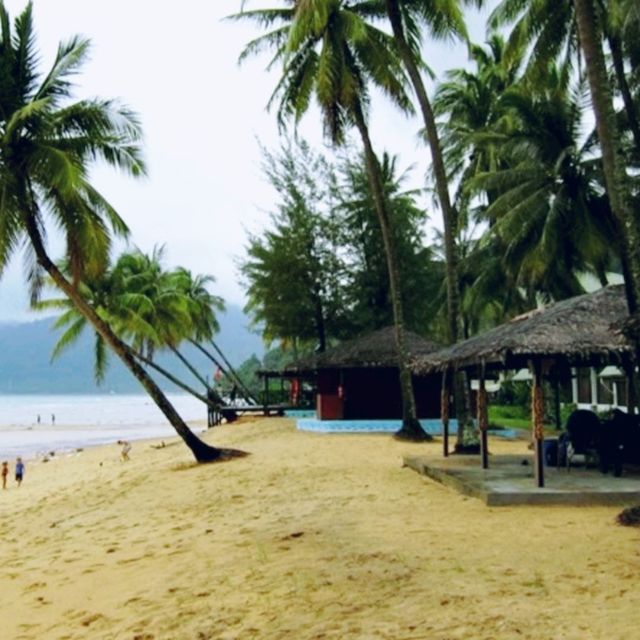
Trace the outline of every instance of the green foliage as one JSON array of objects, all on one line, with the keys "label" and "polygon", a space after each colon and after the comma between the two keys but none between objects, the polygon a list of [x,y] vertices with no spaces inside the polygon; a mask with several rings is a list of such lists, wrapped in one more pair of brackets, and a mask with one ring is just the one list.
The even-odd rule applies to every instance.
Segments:
[{"label": "green foliage", "polygon": [[512,415],[506,415],[503,417],[512,418],[518,418],[530,415],[531,391],[530,383],[517,381],[516,382],[506,380],[501,382],[500,389],[497,395],[497,404],[506,406],[511,408],[504,410]]},{"label": "green foliage", "polygon": [[[384,258],[384,245],[374,210],[373,197],[362,156],[345,156],[338,168],[338,210],[342,218],[345,231],[343,235],[344,251],[347,256],[347,269],[348,277],[343,298],[349,311],[350,334],[355,335],[391,325],[393,321],[387,264]],[[438,307],[434,302],[439,297],[444,271],[442,265],[436,260],[432,250],[426,245],[423,230],[427,215],[417,202],[420,192],[416,190],[406,191],[403,187],[409,172],[399,173],[396,159],[384,153],[381,164],[384,190],[397,257],[399,276],[402,286],[401,297],[406,327],[419,333],[426,333],[433,328]]]},{"label": "green foliage", "polygon": [[[24,247],[26,236],[40,245],[49,222],[63,233],[68,270],[76,282],[82,276],[96,277],[107,265],[112,234],[126,236],[127,226],[114,209],[90,182],[90,167],[95,160],[101,160],[134,176],[142,175],[145,170],[140,151],[141,131],[137,117],[128,109],[110,100],[96,99],[72,101],[72,79],[80,70],[88,55],[89,41],[77,36],[60,45],[50,70],[43,77],[38,70],[39,56],[36,45],[31,2],[15,20],[13,30],[4,3],[0,4],[0,275],[16,251]],[[38,297],[43,280],[42,265],[35,260],[35,245],[27,244],[27,277],[33,301]]]},{"label": "green foliage", "polygon": [[[323,348],[332,340],[342,339],[393,324],[387,265],[381,233],[374,209],[370,184],[361,155],[344,154],[338,162],[311,151],[304,142],[289,142],[276,153],[265,152],[264,172],[279,196],[278,210],[271,215],[271,228],[262,234],[251,238],[241,268],[249,299],[247,308],[267,341],[278,340],[297,347],[311,343]],[[438,305],[433,304],[441,289],[443,269],[425,244],[422,230],[427,215],[416,203],[420,193],[402,188],[409,173],[399,173],[396,159],[385,154],[381,166],[387,203],[398,256],[406,326],[422,334],[434,326]]]},{"label": "green foliage", "polygon": [[315,342],[324,350],[328,336],[340,334],[343,320],[343,306],[341,296],[341,284],[345,276],[345,263],[340,248],[341,226],[332,206],[335,177],[332,169],[322,155],[314,153],[304,142],[297,143],[287,142],[275,154],[263,149],[264,160],[263,168],[268,180],[277,192],[279,200],[276,211],[271,214],[271,228],[259,236],[250,236],[246,259],[241,262],[241,273],[246,284],[249,301],[246,310],[252,314],[255,324],[263,327],[263,335],[267,341],[278,339],[288,342],[298,340]]},{"label": "green foliage", "polygon": [[[163,248],[156,248],[150,256],[138,250],[122,253],[113,265],[94,278],[81,280],[77,285],[81,295],[122,340],[151,360],[157,350],[178,348],[180,344],[190,340],[198,342],[212,338],[219,327],[215,312],[225,309],[221,299],[207,289],[214,280],[211,276],[193,276],[188,270],[179,267],[170,271],[162,267]],[[39,309],[65,310],[55,322],[54,328],[64,330],[53,352],[52,358],[56,358],[71,345],[76,343],[88,324],[86,319],[67,298],[42,300],[34,306]],[[95,331],[95,377],[98,382],[103,381],[108,363],[107,353],[102,337]],[[63,264],[63,272],[69,268]]]}]

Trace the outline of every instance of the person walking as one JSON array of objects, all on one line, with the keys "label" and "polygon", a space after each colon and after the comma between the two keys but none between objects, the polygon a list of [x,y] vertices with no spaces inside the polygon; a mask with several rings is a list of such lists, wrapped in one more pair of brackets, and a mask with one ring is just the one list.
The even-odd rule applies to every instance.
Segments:
[{"label": "person walking", "polygon": [[19,487],[22,482],[24,476],[25,466],[20,456],[16,459],[15,472],[15,479]]}]

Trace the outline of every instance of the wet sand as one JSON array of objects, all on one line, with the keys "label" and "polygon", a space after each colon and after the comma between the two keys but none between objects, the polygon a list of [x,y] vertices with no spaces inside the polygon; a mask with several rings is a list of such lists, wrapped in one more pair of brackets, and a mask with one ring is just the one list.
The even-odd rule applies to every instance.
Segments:
[{"label": "wet sand", "polygon": [[[633,639],[640,628],[640,530],[615,525],[618,507],[488,507],[402,467],[402,455],[418,455],[441,446],[398,443],[387,435],[329,435],[297,432],[289,419],[249,420],[210,431],[205,438],[216,445],[244,449],[252,455],[221,464],[196,466],[182,443],[156,449],[148,442],[134,443],[130,462],[121,463],[117,444],[89,450],[64,458],[29,463],[22,487],[0,491],[0,633],[10,639],[282,639],[548,639]],[[492,442],[492,452],[525,450],[526,443]]]}]

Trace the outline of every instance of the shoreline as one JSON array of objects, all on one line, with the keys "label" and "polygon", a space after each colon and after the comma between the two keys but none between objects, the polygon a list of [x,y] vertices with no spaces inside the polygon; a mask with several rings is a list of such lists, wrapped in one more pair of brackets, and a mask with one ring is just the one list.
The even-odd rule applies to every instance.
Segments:
[{"label": "shoreline", "polygon": [[[14,459],[18,456],[33,459],[47,455],[52,451],[59,453],[69,453],[81,448],[106,444],[122,439],[131,441],[152,438],[169,438],[175,435],[175,431],[168,423],[165,417],[147,395],[101,395],[34,396],[32,400],[24,396],[0,396],[0,418],[4,424],[0,426],[0,459]],[[170,401],[191,428],[199,431],[204,428],[205,416],[202,403],[197,399],[184,395],[169,395]]]},{"label": "shoreline", "polygon": [[[206,431],[202,438],[214,446],[243,449],[251,455],[217,464],[198,465],[182,442],[160,438],[134,443],[130,461],[120,462],[118,445],[96,446],[52,463],[31,463],[22,486],[0,493],[0,615],[5,636],[21,640],[66,640],[129,638],[160,640],[167,638],[338,640],[415,640],[419,638],[561,640],[636,637],[640,599],[636,584],[640,569],[639,530],[615,525],[616,507],[488,507],[402,467],[402,456],[440,450],[441,443],[404,443],[382,434],[320,434],[297,431],[293,419],[247,418]],[[489,440],[492,455],[526,451],[527,442]],[[154,449],[164,439],[168,446]]]},{"label": "shoreline", "polygon": [[[157,425],[143,429],[138,425],[131,425],[129,429],[117,426],[110,429],[91,425],[74,425],[70,427],[62,425],[37,429],[18,429],[12,430],[0,429],[0,458],[11,463],[18,455],[25,461],[42,461],[46,458],[51,459],[69,456],[83,451],[116,444],[118,439],[124,439],[133,443],[138,443],[176,440],[181,441],[180,437],[170,425]],[[204,420],[186,422],[192,432],[200,437],[208,431]],[[39,443],[41,434],[54,435],[51,446]],[[24,444],[24,437],[20,437],[25,431],[31,436],[35,436],[36,444]],[[142,434],[146,430],[156,431],[167,429],[167,434],[154,435]],[[79,434],[85,434],[85,440],[71,441]],[[15,435],[16,442],[11,443],[7,436]],[[66,434],[70,434],[67,439],[62,438]],[[39,450],[33,449],[37,445]]]}]

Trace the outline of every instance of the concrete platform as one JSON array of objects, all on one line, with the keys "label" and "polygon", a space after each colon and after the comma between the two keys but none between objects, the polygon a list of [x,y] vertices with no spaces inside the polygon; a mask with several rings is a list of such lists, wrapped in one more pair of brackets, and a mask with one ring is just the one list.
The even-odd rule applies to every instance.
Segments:
[{"label": "concrete platform", "polygon": [[599,470],[574,467],[569,471],[565,468],[545,467],[545,488],[535,487],[533,455],[497,454],[489,458],[490,469],[482,470],[479,457],[451,455],[447,458],[435,456],[404,456],[404,465],[466,495],[478,498],[490,506],[535,505],[640,505],[640,469],[626,467],[622,477],[617,478],[610,474],[602,474]]}]

